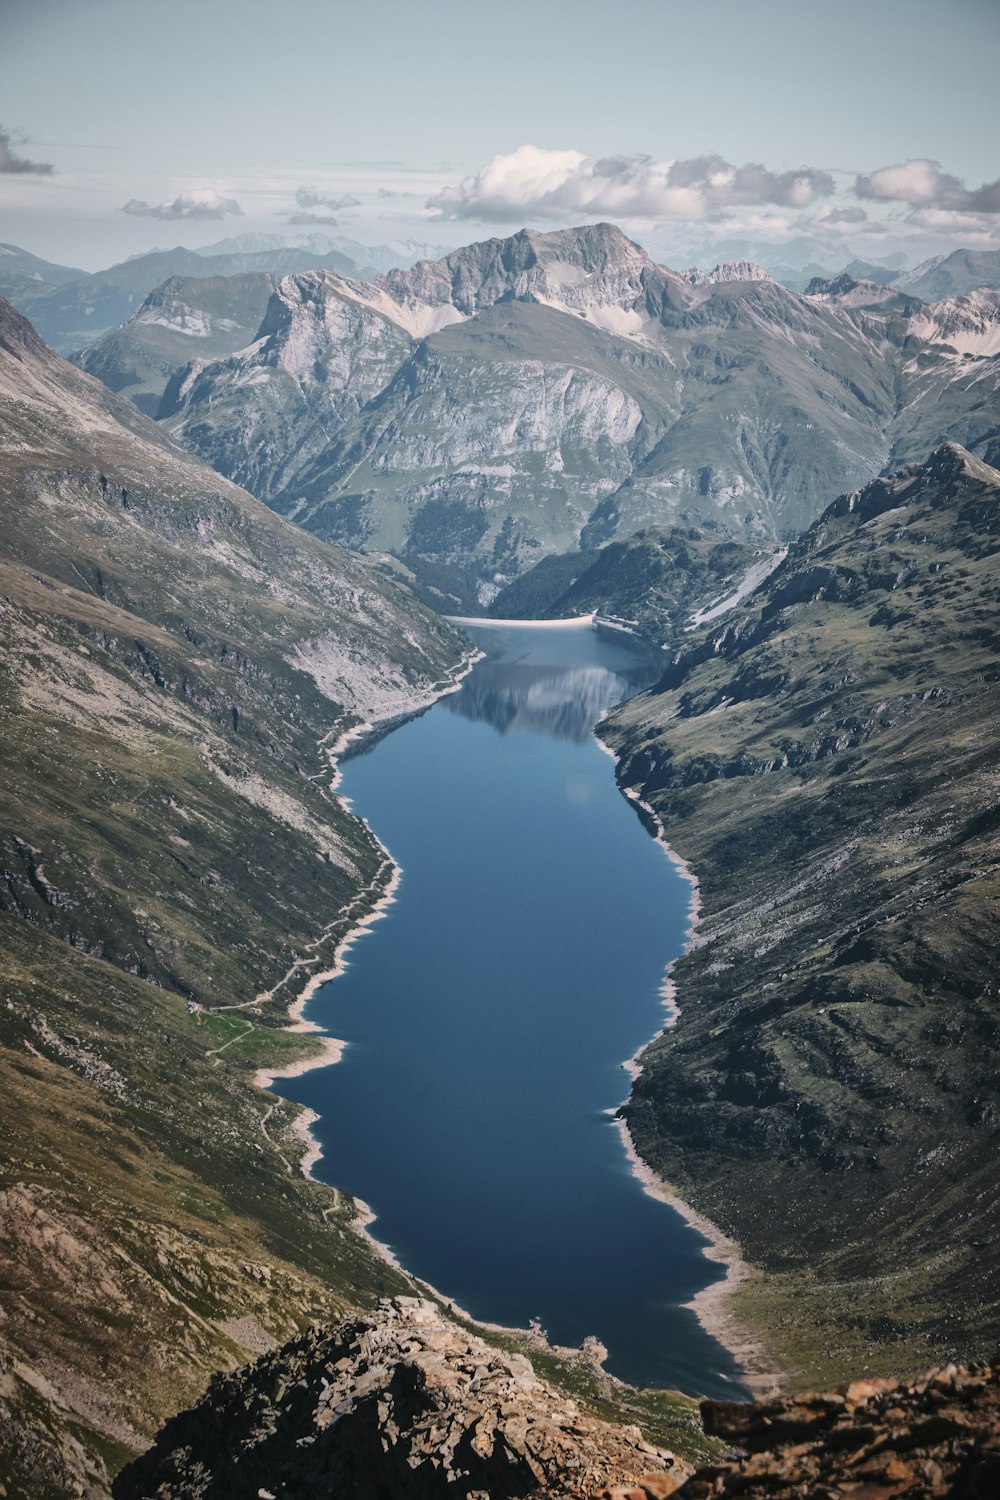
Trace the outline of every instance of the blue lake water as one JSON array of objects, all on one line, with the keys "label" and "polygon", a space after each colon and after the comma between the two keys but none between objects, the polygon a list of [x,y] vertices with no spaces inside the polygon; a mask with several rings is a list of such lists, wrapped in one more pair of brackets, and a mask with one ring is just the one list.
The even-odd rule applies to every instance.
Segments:
[{"label": "blue lake water", "polygon": [[661,990],[665,967],[683,948],[690,890],[614,785],[613,763],[592,737],[601,710],[654,680],[658,664],[624,639],[586,628],[490,628],[469,631],[487,655],[455,693],[344,764],[341,789],[403,869],[397,900],[351,951],[347,971],[316,993],[306,1014],[348,1044],[341,1063],[277,1085],[283,1094],[317,1110],[323,1155],[316,1175],[368,1202],[377,1218],[371,1230],[407,1267],[477,1318],[521,1327],[536,1319],[555,1343],[576,1346],[593,1334],[610,1350],[606,1368],[628,1381],[712,1396],[744,1395],[733,1360],[682,1304],[722,1274],[703,1254],[705,1242],[673,1209],[642,1192],[608,1115],[628,1094],[624,1062],[664,1024]]}]

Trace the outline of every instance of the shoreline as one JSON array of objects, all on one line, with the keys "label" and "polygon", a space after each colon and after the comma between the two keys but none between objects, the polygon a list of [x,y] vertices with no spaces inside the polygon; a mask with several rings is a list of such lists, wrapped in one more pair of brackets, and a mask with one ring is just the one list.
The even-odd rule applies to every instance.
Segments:
[{"label": "shoreline", "polygon": [[[313,1034],[320,1045],[320,1052],[283,1067],[257,1069],[252,1082],[262,1090],[273,1092],[271,1085],[278,1080],[299,1077],[310,1071],[339,1063],[348,1044],[325,1031],[319,1023],[306,1018],[305,1009],[319,988],[344,973],[350,948],[379,920],[394,901],[403,871],[365,819],[350,811],[350,800],[336,791],[342,779],[340,759],[350,744],[378,730],[378,724],[365,720],[340,732],[332,746],[319,743],[330,764],[330,778],[326,790],[341,807],[365,827],[384,858],[375,881],[357,893],[347,910],[374,893],[375,885],[387,867],[391,873],[374,902],[337,942],[329,966],[310,975],[301,991],[287,1006],[288,1023],[282,1031]],[[307,1179],[318,1182],[313,1169],[323,1156],[322,1147],[312,1128],[321,1118],[308,1106],[298,1105],[291,1132],[302,1140],[305,1149],[298,1167]],[[427,698],[419,698],[405,716],[399,716],[399,722],[420,713],[450,693],[456,692],[484,653],[475,649],[462,661],[454,679]],[[257,999],[270,998],[289,981],[296,970],[316,960],[298,959],[272,992],[263,992]],[[321,933],[317,946],[324,940]]]},{"label": "shoreline", "polygon": [[[738,1320],[731,1308],[731,1298],[740,1286],[760,1274],[744,1260],[737,1243],[684,1199],[640,1156],[625,1120],[618,1115],[614,1119],[633,1175],[650,1197],[669,1205],[708,1242],[703,1249],[706,1259],[725,1266],[725,1275],[696,1294],[685,1306],[693,1312],[704,1330],[730,1352],[740,1368],[742,1378],[755,1400],[766,1399],[784,1390],[785,1374],[766,1348],[765,1341]],[[666,1016],[663,1026],[620,1065],[633,1083],[641,1073],[640,1056],[663,1033],[675,1027],[679,1014],[676,983],[671,975],[676,963],[695,946],[702,907],[699,881],[688,862],[669,844],[661,818],[634,788],[621,787],[622,794],[652,825],[652,837],[689,886],[688,922],[681,951],[667,965],[660,992]],[[600,737],[600,719],[594,730],[595,743],[618,765],[621,757]]]},{"label": "shoreline", "polygon": [[[640,1157],[624,1120],[615,1120],[633,1175],[647,1194],[669,1205],[706,1240],[705,1258],[726,1265],[726,1277],[700,1290],[686,1306],[692,1310],[704,1329],[734,1356],[746,1386],[757,1399],[781,1389],[779,1371],[760,1342],[737,1322],[726,1304],[735,1288],[755,1274],[739,1254],[738,1246],[676,1194]],[[390,876],[377,899],[337,943],[330,966],[310,976],[288,1008],[288,1031],[314,1034],[322,1046],[318,1054],[278,1069],[258,1068],[253,1083],[267,1091],[279,1079],[292,1078],[341,1061],[347,1045],[304,1016],[305,1009],[319,988],[345,972],[350,949],[393,905],[404,872],[364,818],[360,818],[385,858],[378,876],[389,866]],[[378,1218],[363,1199],[351,1197],[355,1210],[349,1224],[377,1256],[465,1323],[495,1334],[515,1336],[535,1348],[569,1360],[583,1360],[614,1385],[622,1385],[600,1362],[606,1354],[596,1340],[588,1338],[579,1349],[553,1345],[540,1327],[518,1328],[478,1319],[437,1288],[405,1267],[392,1249],[370,1230]],[[624,795],[651,822],[654,838],[691,888],[684,948],[668,965],[659,991],[666,1014],[663,1030],[671,1029],[679,1012],[671,969],[693,943],[701,909],[699,884],[688,863],[669,846],[658,814],[633,789],[622,789]],[[298,1105],[291,1131],[304,1145],[297,1167],[305,1177],[340,1196],[343,1191],[317,1178],[314,1170],[324,1153],[313,1128],[321,1117],[308,1106]],[[340,733],[332,746],[324,747],[332,768],[328,792],[350,813],[350,800],[336,791],[343,777],[339,759],[351,744],[386,727],[364,720]],[[490,628],[594,627],[593,615],[558,621],[494,621],[490,619],[450,617],[451,623]],[[475,650],[453,682],[386,725],[401,723],[457,690],[485,653]],[[638,1057],[658,1035],[658,1031],[621,1065],[633,1080],[640,1073]],[[599,737],[599,720],[592,733],[598,747],[618,764],[619,756]],[[287,983],[295,968],[310,962],[300,959],[281,983]],[[355,902],[372,893],[371,885],[358,893]]]},{"label": "shoreline", "polygon": [[[355,1209],[348,1226],[385,1262],[462,1322],[491,1333],[518,1338],[532,1348],[587,1363],[612,1385],[625,1385],[602,1366],[607,1351],[590,1335],[579,1349],[553,1344],[541,1328],[497,1324],[475,1317],[452,1298],[404,1266],[391,1246],[377,1238],[370,1227],[378,1218],[366,1201],[316,1177],[314,1169],[325,1153],[313,1129],[321,1117],[309,1106],[297,1105],[290,1132],[301,1141],[304,1149],[297,1165],[303,1176],[339,1197],[347,1197]],[[340,1063],[348,1044],[324,1031],[319,1023],[305,1018],[304,1010],[319,988],[345,972],[349,948],[379,920],[394,901],[404,871],[363,817],[351,812],[369,831],[391,869],[387,885],[372,907],[339,939],[330,967],[310,976],[300,993],[288,1006],[289,1025],[283,1031],[314,1034],[321,1045],[320,1053],[283,1067],[257,1069],[252,1081],[267,1092],[278,1079],[299,1077],[310,1071]],[[394,717],[380,725],[365,720],[341,733],[332,746],[324,747],[331,764],[330,792],[349,813],[351,800],[336,791],[343,777],[339,757],[355,741],[413,717],[456,690],[486,653],[475,649],[454,681],[427,701],[416,704],[409,714]],[[592,617],[578,617],[578,621],[540,622],[548,625],[591,624]],[[358,893],[357,901],[372,890],[368,887]],[[469,625],[492,623],[469,618]],[[512,623],[529,626],[539,622],[525,621]],[[300,960],[289,972],[305,962]]]}]

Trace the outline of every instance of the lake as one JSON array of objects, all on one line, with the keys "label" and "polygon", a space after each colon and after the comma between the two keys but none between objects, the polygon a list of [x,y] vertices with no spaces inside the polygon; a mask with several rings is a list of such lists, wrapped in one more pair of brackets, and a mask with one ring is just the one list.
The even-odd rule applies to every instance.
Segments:
[{"label": "lake", "polygon": [[594,740],[592,729],[602,710],[654,681],[663,664],[624,637],[585,626],[470,628],[485,657],[452,695],[343,763],[342,791],[403,869],[396,901],[352,950],[345,973],[316,992],[306,1014],[347,1044],[342,1062],[275,1085],[282,1093],[316,1110],[323,1155],[315,1175],[363,1199],[377,1216],[370,1230],[412,1272],[482,1320],[523,1327],[535,1319],[555,1343],[576,1346],[592,1334],[608,1348],[607,1369],[627,1381],[719,1397],[744,1395],[735,1363],[683,1304],[723,1272],[703,1254],[705,1241],[675,1210],[647,1195],[632,1173],[611,1114],[629,1092],[624,1063],[665,1024],[661,990],[665,968],[684,946],[690,889],[615,786],[613,762]]}]

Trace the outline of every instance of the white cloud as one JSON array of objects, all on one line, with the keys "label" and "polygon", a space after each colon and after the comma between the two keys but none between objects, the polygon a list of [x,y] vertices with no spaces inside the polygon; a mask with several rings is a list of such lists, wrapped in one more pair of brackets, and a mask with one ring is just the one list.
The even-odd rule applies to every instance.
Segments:
[{"label": "white cloud", "polygon": [[882,237],[887,227],[879,221],[872,219],[866,210],[857,205],[840,205],[824,207],[810,222],[800,224],[801,231],[823,234],[839,239],[863,236],[869,239]]},{"label": "white cloud", "polygon": [[960,179],[941,170],[941,164],[931,159],[913,159],[904,163],[885,167],[856,179],[855,190],[859,198],[905,203],[916,209],[935,208],[961,212],[987,214],[1000,213],[1000,179],[968,190]]},{"label": "white cloud", "polygon": [[318,215],[306,212],[291,213],[287,218],[287,223],[294,225],[316,225],[337,226],[341,221],[333,215]]},{"label": "white cloud", "polygon": [[964,212],[960,210],[948,209],[927,206],[914,211],[911,217],[913,222],[927,230],[957,236],[969,242],[1000,237],[1000,225],[994,215]]},{"label": "white cloud", "polygon": [[130,215],[150,217],[165,220],[190,219],[221,219],[227,216],[242,216],[242,210],[235,199],[224,197],[212,188],[202,188],[182,192],[171,202],[152,205],[143,200],[131,199],[120,210]]},{"label": "white cloud", "polygon": [[476,174],[438,192],[426,202],[432,216],[449,219],[467,218],[511,221],[526,217],[564,217],[567,213],[645,219],[701,220],[733,207],[771,205],[801,210],[834,191],[830,174],[808,167],[777,174],[754,162],[738,167],[713,154],[687,160],[655,161],[643,156],[619,156],[596,159],[573,150],[551,150],[525,144],[509,154],[498,154]]},{"label": "white cloud", "polygon": [[320,195],[315,189],[307,188],[300,188],[296,193],[296,203],[300,209],[306,210],[322,207],[337,211],[359,206],[362,201],[348,192],[337,197]]},{"label": "white cloud", "polygon": [[23,143],[18,133],[0,127],[0,175],[14,174],[23,175],[51,175],[54,171],[52,164],[32,161],[17,154],[12,147]]},{"label": "white cloud", "polygon": [[816,223],[828,226],[841,225],[850,225],[854,226],[867,222],[869,217],[867,213],[863,208],[856,206],[832,207],[825,210],[817,216]]}]

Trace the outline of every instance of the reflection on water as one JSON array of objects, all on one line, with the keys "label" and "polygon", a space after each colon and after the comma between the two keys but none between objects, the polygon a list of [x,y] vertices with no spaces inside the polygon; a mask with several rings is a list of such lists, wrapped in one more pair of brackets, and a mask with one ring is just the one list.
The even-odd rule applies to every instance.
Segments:
[{"label": "reflection on water", "polygon": [[[544,632],[533,632],[530,643],[517,630],[490,627],[475,633],[487,650],[487,657],[463,683],[460,691],[442,701],[448,709],[466,718],[490,723],[502,733],[528,731],[580,742],[589,738],[597,721],[606,710],[653,683],[662,669],[662,660],[650,654],[648,659],[638,654],[631,643],[626,649],[618,639],[598,637],[597,653],[601,660],[573,662],[549,659],[558,652],[546,649]],[[595,652],[595,632],[586,632],[586,642],[591,659]],[[558,655],[565,655],[564,637]]]}]

